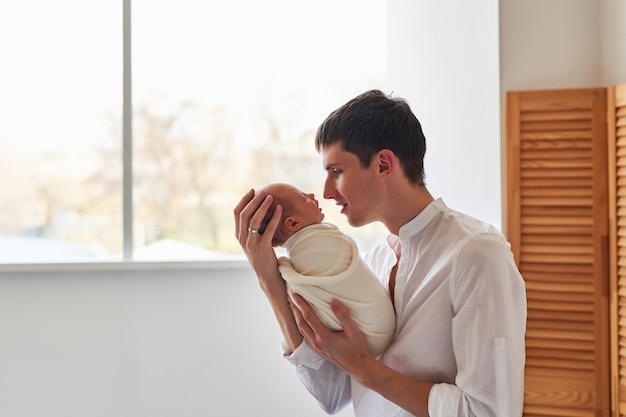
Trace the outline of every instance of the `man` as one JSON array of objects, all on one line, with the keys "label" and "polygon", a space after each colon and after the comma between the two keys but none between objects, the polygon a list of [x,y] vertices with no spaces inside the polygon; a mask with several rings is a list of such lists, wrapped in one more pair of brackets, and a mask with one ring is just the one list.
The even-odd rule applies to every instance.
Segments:
[{"label": "man", "polygon": [[389,348],[378,359],[368,353],[364,337],[343,305],[335,301],[332,307],[344,330],[334,333],[324,326],[300,296],[288,297],[271,246],[271,238],[276,228],[281,210],[277,209],[263,235],[257,231],[273,197],[250,190],[235,208],[236,234],[274,311],[284,337],[284,354],[295,366],[301,380],[328,413],[334,413],[351,401],[357,416],[521,416],[523,403],[524,343],[526,316],[525,287],[505,238],[494,227],[448,208],[441,199],[434,199],[425,186],[423,162],[426,146],[420,124],[405,101],[389,97],[378,91],[369,91],[353,99],[329,115],[319,128],[316,137],[316,147],[322,155],[327,174],[323,197],[335,200],[352,226],[361,226],[376,221],[382,222],[391,233],[386,241],[365,257],[367,261],[388,289],[396,311],[396,334]]}]

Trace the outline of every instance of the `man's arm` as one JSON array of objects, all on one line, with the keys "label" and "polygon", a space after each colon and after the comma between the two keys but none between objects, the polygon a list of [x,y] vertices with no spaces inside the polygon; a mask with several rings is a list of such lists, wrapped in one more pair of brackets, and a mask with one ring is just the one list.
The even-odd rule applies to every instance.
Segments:
[{"label": "man's arm", "polygon": [[278,261],[271,242],[281,217],[282,207],[278,206],[275,211],[263,234],[251,232],[250,228],[258,230],[271,204],[272,196],[261,191],[255,195],[254,190],[250,190],[242,198],[234,210],[236,236],[252,268],[257,276],[261,288],[270,303],[290,353],[299,346],[303,339],[300,333],[289,305],[285,282],[282,278],[278,269]]},{"label": "man's arm", "polygon": [[322,356],[343,369],[353,378],[364,386],[379,393],[387,399],[410,412],[418,417],[428,417],[428,397],[433,384],[426,381],[421,381],[400,373],[378,362],[368,351],[365,338],[345,307],[335,299],[331,304],[333,311],[345,329],[341,332],[332,332],[323,325],[306,302],[301,296],[294,294],[292,298],[295,305],[293,309],[295,318],[301,333],[311,346]]},{"label": "man's arm", "polygon": [[349,375],[336,365],[317,354],[305,340],[291,355],[285,357],[295,367],[296,373],[301,382],[308,392],[314,396],[323,410],[328,414],[335,414],[351,403],[351,380]]},{"label": "man's arm", "polygon": [[259,228],[260,224],[271,204],[272,197],[261,191],[255,197],[254,190],[250,190],[241,200],[234,210],[236,233],[237,238],[245,253],[251,266],[258,278],[260,286],[271,305],[284,338],[283,345],[283,353],[296,368],[296,373],[308,391],[316,398],[323,409],[330,413],[336,412],[349,403],[351,396],[349,376],[335,365],[322,358],[306,344],[296,324],[287,293],[286,284],[279,272],[277,258],[272,246],[271,241],[280,219],[282,208],[278,206],[264,233],[252,233],[248,228]]}]

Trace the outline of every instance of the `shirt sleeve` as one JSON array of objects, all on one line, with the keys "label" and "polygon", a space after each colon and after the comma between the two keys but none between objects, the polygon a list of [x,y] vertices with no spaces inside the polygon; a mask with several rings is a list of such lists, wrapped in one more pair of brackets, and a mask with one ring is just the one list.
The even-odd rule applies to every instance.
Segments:
[{"label": "shirt sleeve", "polygon": [[454,352],[458,368],[455,384],[436,384],[429,393],[429,412],[432,417],[454,416],[465,417],[522,416],[525,348],[526,298],[524,282],[516,267],[506,241],[494,235],[485,235],[472,240],[459,253],[450,287],[454,316],[452,325]]},{"label": "shirt sleeve", "polygon": [[323,410],[328,414],[335,414],[351,403],[351,387],[349,375],[335,365],[323,358],[315,352],[308,342],[304,341],[297,347],[291,355],[285,355],[286,347],[283,340],[281,344],[281,349],[285,358],[295,367],[296,373],[299,379],[308,392],[314,396]]}]

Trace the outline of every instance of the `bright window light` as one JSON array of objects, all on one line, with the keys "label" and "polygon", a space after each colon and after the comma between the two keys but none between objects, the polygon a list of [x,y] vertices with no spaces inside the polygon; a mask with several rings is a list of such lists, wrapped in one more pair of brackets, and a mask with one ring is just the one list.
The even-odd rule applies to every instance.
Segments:
[{"label": "bright window light", "polygon": [[[357,94],[372,88],[383,88],[386,75],[386,2],[382,0],[257,1],[133,0],[131,18],[133,211],[130,234],[133,242],[133,260],[212,260],[241,256],[234,234],[233,207],[246,191],[275,181],[289,182],[320,197],[325,171],[313,145],[314,131],[328,113]],[[0,165],[7,174],[0,176],[3,192],[0,202],[0,262],[25,262],[123,260],[122,141],[123,54],[122,7],[118,2],[65,0],[52,3],[42,1],[10,2],[0,7],[0,35],[4,65],[0,86],[0,108],[7,116],[0,126]],[[383,235],[382,226],[350,229],[333,202],[324,202],[325,217],[352,235],[365,250]]]}]

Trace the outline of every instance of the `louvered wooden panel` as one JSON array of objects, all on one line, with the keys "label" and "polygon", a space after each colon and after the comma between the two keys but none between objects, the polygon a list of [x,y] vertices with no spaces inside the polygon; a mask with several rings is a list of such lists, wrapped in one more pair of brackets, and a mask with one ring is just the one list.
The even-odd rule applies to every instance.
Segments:
[{"label": "louvered wooden panel", "polygon": [[527,348],[524,415],[528,417],[569,416],[610,416],[608,276],[608,187],[606,121],[606,89],[574,90],[512,92],[507,95],[507,233],[517,262],[527,286],[528,312],[526,343]]},{"label": "louvered wooden panel", "polygon": [[613,305],[611,311],[612,327],[612,370],[613,406],[614,416],[626,416],[626,84],[608,88],[609,156],[609,177],[611,248],[611,300]]}]

